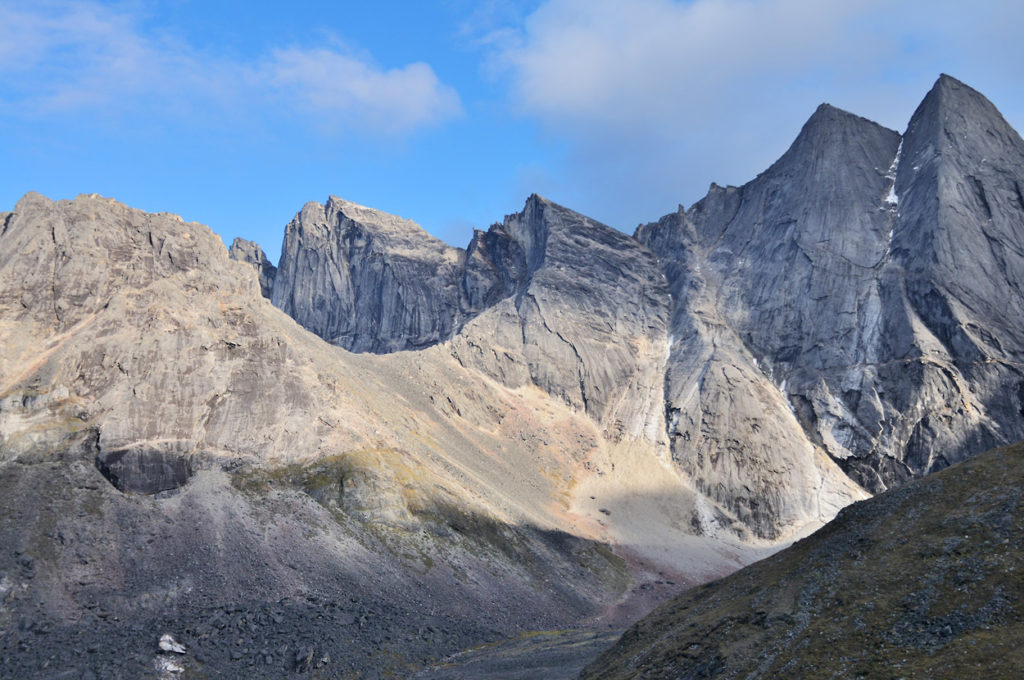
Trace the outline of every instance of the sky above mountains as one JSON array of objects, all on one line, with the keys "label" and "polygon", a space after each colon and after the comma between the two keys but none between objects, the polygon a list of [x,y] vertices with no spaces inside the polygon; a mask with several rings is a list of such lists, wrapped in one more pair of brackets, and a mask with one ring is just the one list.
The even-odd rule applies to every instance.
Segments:
[{"label": "sky above mountains", "polygon": [[1013,1],[747,0],[597,0],[284,3],[186,0],[0,2],[0,155],[0,210],[8,210],[29,189],[60,199],[94,191],[149,211],[170,211],[209,225],[228,242],[237,235],[259,242],[276,262],[286,222],[309,200],[324,201],[330,193],[411,219],[453,245],[466,246],[472,233],[521,208],[533,191],[626,231],[700,198],[711,182],[741,185],[780,157],[818,104],[825,101],[901,131],[939,73],[946,72],[987,95],[1019,131],[1024,125],[1022,3]]}]

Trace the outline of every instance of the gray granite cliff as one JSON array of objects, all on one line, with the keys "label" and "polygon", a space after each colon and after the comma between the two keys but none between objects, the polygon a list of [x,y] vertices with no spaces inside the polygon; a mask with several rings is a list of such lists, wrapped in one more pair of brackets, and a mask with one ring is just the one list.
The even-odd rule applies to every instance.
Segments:
[{"label": "gray granite cliff", "polygon": [[326,204],[308,203],[286,228],[280,264],[270,300],[308,329],[328,341],[351,351],[382,353],[427,347],[449,338],[458,321],[461,293],[459,281],[465,253],[429,235],[413,222],[331,196]]},{"label": "gray granite cliff", "polygon": [[[1024,144],[986,98],[948,76],[942,76],[916,111],[904,136],[823,104],[784,156],[764,173],[743,187],[715,187],[695,206],[639,228],[635,237],[659,254],[676,302],[671,330],[676,334],[666,383],[673,457],[707,491],[765,532],[758,515],[772,516],[773,494],[763,485],[764,471],[786,461],[779,453],[804,448],[824,451],[865,488],[877,492],[999,444],[1024,438],[1021,369],[1024,259],[1024,205],[1019,188],[1024,180]],[[793,474],[787,463],[778,472]]]},{"label": "gray granite cliff", "polygon": [[1024,143],[985,97],[952,78],[942,75],[917,110],[904,135],[824,103],[815,111],[785,155],[743,187],[712,187],[704,200],[636,230],[634,239],[538,196],[531,196],[522,211],[475,235],[466,250],[445,246],[411,222],[335,198],[305,207],[289,226],[271,299],[306,328],[347,350],[382,353],[446,343],[457,361],[510,387],[535,386],[593,419],[611,440],[643,440],[658,447],[709,502],[692,516],[698,531],[712,534],[724,527],[772,538],[809,521],[825,521],[863,489],[876,493],[998,444],[1024,437],[1023,333]]}]

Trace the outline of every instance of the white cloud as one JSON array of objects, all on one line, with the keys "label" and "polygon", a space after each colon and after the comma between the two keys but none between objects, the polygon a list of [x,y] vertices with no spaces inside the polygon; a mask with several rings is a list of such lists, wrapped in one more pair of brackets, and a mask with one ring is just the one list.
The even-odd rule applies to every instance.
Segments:
[{"label": "white cloud", "polygon": [[312,49],[291,48],[276,50],[260,72],[270,89],[291,100],[298,109],[318,115],[330,126],[352,124],[385,132],[406,133],[418,128],[433,125],[462,114],[461,102],[455,90],[441,83],[429,65],[419,62],[397,69],[383,70],[357,58],[324,48]]},{"label": "white cloud", "polygon": [[700,197],[710,181],[740,183],[749,180],[783,152],[817,104],[826,101],[900,129],[937,75],[943,70],[972,84],[972,74],[1004,73],[1015,80],[1023,54],[1007,40],[993,45],[994,26],[1019,27],[1022,4],[1006,1],[966,4],[948,0],[899,2],[827,0],[631,0],[548,0],[521,24],[515,38],[496,45],[489,56],[508,80],[511,103],[522,113],[540,121],[551,135],[569,146],[567,173],[580,175],[577,189],[564,198],[622,226],[668,211],[677,201],[688,203]]},{"label": "white cloud", "polygon": [[666,122],[669,116],[681,116],[686,120],[697,120],[718,102],[695,101],[694,96],[735,97],[738,84],[754,84],[779,72],[810,71],[820,68],[823,55],[835,62],[835,47],[841,47],[843,26],[860,11],[853,3],[776,0],[761,3],[747,0],[698,0],[689,4],[661,0],[636,0],[627,4],[610,0],[551,0],[527,20],[521,44],[502,53],[499,60],[513,71],[517,95],[526,110],[546,117],[586,118],[596,123],[640,122]]},{"label": "white cloud", "polygon": [[354,132],[405,135],[456,117],[463,111],[457,92],[440,81],[429,65],[419,62],[388,70],[377,65],[369,57],[352,55],[334,47],[280,47],[254,63],[203,51],[181,39],[148,30],[141,17],[118,8],[94,2],[55,2],[28,5],[0,2],[0,25],[5,26],[5,40],[0,43],[0,106],[29,115],[57,113],[90,112],[113,117],[150,113],[233,118],[238,111],[253,111],[256,106],[280,112],[282,100],[289,111],[313,118],[321,129],[335,133]]}]

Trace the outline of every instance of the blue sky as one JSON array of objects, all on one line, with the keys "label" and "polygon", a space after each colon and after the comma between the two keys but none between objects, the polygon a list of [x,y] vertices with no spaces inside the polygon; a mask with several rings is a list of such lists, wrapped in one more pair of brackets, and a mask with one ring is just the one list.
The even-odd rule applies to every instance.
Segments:
[{"label": "blue sky", "polygon": [[58,199],[94,191],[146,210],[172,212],[209,225],[228,242],[237,235],[259,242],[276,261],[285,225],[304,203],[334,195],[410,218],[453,245],[466,246],[472,233],[519,209],[532,191],[626,231],[700,198],[710,182],[740,185],[779,157],[820,102],[826,101],[902,131],[914,109],[941,71],[955,76],[987,95],[1019,131],[1024,127],[1024,90],[1022,86],[1024,3],[1006,1],[840,0],[578,0],[393,2],[216,2],[212,0],[0,1],[0,156],[0,210],[8,210],[30,189]]}]

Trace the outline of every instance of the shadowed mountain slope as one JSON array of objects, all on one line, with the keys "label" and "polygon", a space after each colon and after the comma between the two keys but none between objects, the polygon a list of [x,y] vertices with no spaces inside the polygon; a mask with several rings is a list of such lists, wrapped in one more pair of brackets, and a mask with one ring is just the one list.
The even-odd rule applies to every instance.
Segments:
[{"label": "shadowed mountain slope", "polygon": [[616,645],[597,658],[580,676],[588,680],[628,678],[724,678],[778,677],[797,678],[846,677],[1017,678],[1024,669],[1020,640],[1024,634],[1024,513],[1024,445],[1018,444],[989,452],[843,510],[831,524],[789,548],[724,579],[694,589],[669,602],[628,630]]}]

